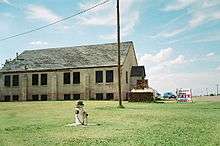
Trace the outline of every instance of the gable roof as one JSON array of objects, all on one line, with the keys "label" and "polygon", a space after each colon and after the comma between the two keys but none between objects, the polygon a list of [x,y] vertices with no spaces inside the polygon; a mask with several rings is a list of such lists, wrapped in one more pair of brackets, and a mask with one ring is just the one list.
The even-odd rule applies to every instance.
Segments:
[{"label": "gable roof", "polygon": [[145,71],[145,67],[143,66],[132,66],[131,73],[131,77],[145,77],[146,75]]},{"label": "gable roof", "polygon": [[[117,43],[111,43],[107,44],[90,45],[84,46],[69,47],[59,48],[53,48],[37,50],[31,50],[25,51],[21,54],[18,57],[18,58],[11,61],[5,64],[1,71],[2,72],[4,72],[25,71],[25,66],[29,69],[26,69],[31,71],[40,70],[46,70],[73,68],[82,68],[106,66],[113,66],[117,65],[117,52],[118,54],[117,47]],[[131,42],[122,42],[121,45],[121,64],[123,63],[127,55],[128,51],[130,47],[133,47],[133,42],[129,41]]]}]

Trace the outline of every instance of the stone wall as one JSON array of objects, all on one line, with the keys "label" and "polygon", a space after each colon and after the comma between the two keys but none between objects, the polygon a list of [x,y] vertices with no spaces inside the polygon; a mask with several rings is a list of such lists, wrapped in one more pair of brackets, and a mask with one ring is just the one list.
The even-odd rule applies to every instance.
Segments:
[{"label": "stone wall", "polygon": [[[122,80],[121,78],[122,82],[121,80],[122,84],[122,96],[124,100],[126,99],[127,101],[128,97],[128,90],[129,92],[132,88],[131,87],[130,81],[131,83],[131,76],[130,78],[131,70],[132,66],[137,66],[138,64],[137,59],[135,53],[134,47],[131,47],[128,52],[127,56],[123,64],[122,69],[122,76],[121,74],[122,78],[121,76]],[[126,71],[128,74],[128,82],[126,82]]]}]

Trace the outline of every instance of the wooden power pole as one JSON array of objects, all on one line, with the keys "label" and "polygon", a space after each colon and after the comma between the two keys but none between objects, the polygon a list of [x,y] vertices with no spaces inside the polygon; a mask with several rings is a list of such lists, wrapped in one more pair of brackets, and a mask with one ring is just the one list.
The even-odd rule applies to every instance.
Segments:
[{"label": "wooden power pole", "polygon": [[117,37],[118,41],[117,39],[118,43],[118,87],[119,103],[119,108],[123,108],[122,102],[121,91],[121,64],[120,59],[121,61],[120,50],[120,4],[119,0],[117,0]]}]

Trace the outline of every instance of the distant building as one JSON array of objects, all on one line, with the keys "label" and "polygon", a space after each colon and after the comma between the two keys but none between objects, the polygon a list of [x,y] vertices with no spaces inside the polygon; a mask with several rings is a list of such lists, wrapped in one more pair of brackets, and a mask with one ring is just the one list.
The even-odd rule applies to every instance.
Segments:
[{"label": "distant building", "polygon": [[[75,100],[79,99],[114,100],[118,100],[118,90],[117,45],[115,42],[110,44],[106,44],[83,46],[59,48],[55,48],[36,50],[28,50],[17,56],[14,60],[6,62],[0,72],[0,101],[15,101],[17,100],[22,101],[53,100]],[[133,42],[123,42],[121,44],[122,84],[122,95],[123,99],[127,99],[127,93],[131,90],[133,82],[135,82],[135,78],[131,79],[132,77],[136,76],[133,72],[138,64],[134,48]],[[144,74],[138,74],[139,78],[143,78],[145,75],[145,71]],[[143,71],[145,69],[141,67]]]}]

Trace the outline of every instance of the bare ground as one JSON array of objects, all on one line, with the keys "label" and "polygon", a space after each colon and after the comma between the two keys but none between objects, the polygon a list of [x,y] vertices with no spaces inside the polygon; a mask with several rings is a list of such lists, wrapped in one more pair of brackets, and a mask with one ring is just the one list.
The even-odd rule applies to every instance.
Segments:
[{"label": "bare ground", "polygon": [[197,96],[192,98],[194,99],[192,100],[197,101],[213,101],[220,102],[220,96]]}]

